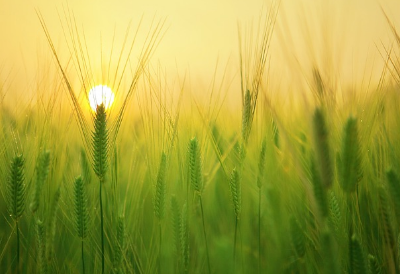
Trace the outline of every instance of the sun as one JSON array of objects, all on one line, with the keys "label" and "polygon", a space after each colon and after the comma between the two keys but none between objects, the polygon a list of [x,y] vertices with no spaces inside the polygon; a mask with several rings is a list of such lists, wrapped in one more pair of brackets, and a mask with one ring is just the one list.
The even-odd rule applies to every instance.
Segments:
[{"label": "sun", "polygon": [[89,99],[90,106],[94,112],[95,110],[96,112],[97,106],[103,104],[106,110],[110,108],[112,105],[114,101],[115,96],[111,89],[108,86],[104,85],[97,85],[90,90],[88,95]]}]

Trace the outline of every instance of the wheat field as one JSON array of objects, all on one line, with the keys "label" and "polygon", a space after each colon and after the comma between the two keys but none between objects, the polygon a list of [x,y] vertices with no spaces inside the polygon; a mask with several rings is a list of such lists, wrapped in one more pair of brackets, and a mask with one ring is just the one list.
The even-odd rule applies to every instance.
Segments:
[{"label": "wheat field", "polygon": [[[399,64],[400,39],[394,22],[382,8],[382,15],[391,34],[391,45],[377,45],[384,65],[376,83],[367,78],[345,87],[317,65],[299,73],[307,84],[296,93],[277,93],[270,69],[270,48],[279,15],[279,0],[263,11],[253,29],[238,25],[238,46],[239,51],[237,81],[232,81],[227,67],[216,66],[207,88],[196,87],[189,73],[171,80],[161,65],[152,62],[152,57],[163,44],[163,38],[168,34],[167,19],[154,18],[148,26],[130,26],[121,47],[111,48],[95,60],[88,49],[85,33],[68,7],[60,16],[69,55],[61,54],[43,15],[38,9],[36,15],[47,44],[47,57],[32,87],[34,93],[27,102],[16,103],[19,97],[4,81],[0,86],[0,219],[0,273],[350,273],[400,273],[400,159]],[[88,92],[100,84],[99,98]],[[112,100],[104,94],[113,90]]]}]

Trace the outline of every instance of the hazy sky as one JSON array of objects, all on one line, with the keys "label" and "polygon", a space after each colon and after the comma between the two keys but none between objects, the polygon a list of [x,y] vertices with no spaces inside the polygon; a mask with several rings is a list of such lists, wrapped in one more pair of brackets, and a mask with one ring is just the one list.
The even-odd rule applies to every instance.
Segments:
[{"label": "hazy sky", "polygon": [[[68,7],[74,14],[79,27],[84,29],[90,52],[99,51],[101,40],[104,52],[109,52],[114,30],[116,35],[115,48],[121,48],[126,28],[131,20],[132,24],[131,34],[135,30],[141,16],[144,16],[139,39],[147,33],[152,18],[166,19],[165,27],[166,33],[153,58],[152,63],[158,62],[172,75],[189,71],[193,78],[201,79],[206,83],[212,79],[217,58],[222,69],[229,60],[232,75],[238,72],[238,21],[243,25],[258,21],[261,11],[269,9],[270,1],[250,0],[149,0],[144,1],[126,0],[107,1],[103,0],[12,0],[0,0],[0,82],[8,76],[20,85],[34,81],[35,72],[41,62],[48,62],[50,51],[35,11],[41,12],[57,48],[65,49],[64,37],[62,33],[61,22],[66,22],[62,12]],[[400,27],[400,1],[392,0],[282,0],[270,51],[271,75],[294,79],[300,75],[299,70],[309,71],[312,66],[319,66],[323,71],[340,75],[341,79],[357,81],[374,68],[379,71],[381,59],[378,50],[383,50],[382,43],[388,47],[393,39],[382,13],[380,5],[384,8],[393,22]],[[99,60],[93,60],[94,65]]]}]

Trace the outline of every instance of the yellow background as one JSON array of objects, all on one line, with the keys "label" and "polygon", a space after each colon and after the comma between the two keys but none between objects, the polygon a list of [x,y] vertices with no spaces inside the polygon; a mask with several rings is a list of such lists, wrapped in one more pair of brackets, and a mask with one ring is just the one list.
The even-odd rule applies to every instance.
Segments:
[{"label": "yellow background", "polygon": [[[221,69],[228,63],[231,77],[238,77],[238,24],[249,25],[252,21],[256,24],[261,13],[270,7],[270,2],[255,0],[204,0],[200,1],[188,0],[155,0],[137,1],[119,0],[111,1],[99,0],[95,1],[81,0],[62,1],[58,0],[13,0],[0,0],[0,79],[2,83],[8,82],[24,91],[28,91],[30,86],[35,80],[37,70],[41,66],[48,66],[51,54],[35,10],[42,14],[57,48],[63,50],[65,45],[61,25],[65,22],[64,11],[70,9],[74,14],[79,27],[84,29],[90,52],[97,53],[102,40],[104,52],[108,52],[115,27],[116,41],[116,52],[121,47],[126,28],[132,20],[132,31],[136,29],[141,16],[144,16],[140,34],[143,38],[147,32],[152,19],[166,19],[164,27],[166,33],[152,59],[152,64],[159,63],[172,78],[178,73],[190,72],[192,82],[201,81],[204,85],[211,81],[217,61]],[[291,88],[291,83],[309,72],[316,66],[324,73],[334,75],[343,83],[359,82],[371,75],[376,81],[382,69],[382,58],[379,52],[384,53],[384,49],[389,47],[394,40],[383,14],[381,6],[395,25],[399,26],[400,1],[390,0],[383,1],[371,0],[281,0],[277,22],[270,51],[270,78],[279,81],[282,89]]]}]

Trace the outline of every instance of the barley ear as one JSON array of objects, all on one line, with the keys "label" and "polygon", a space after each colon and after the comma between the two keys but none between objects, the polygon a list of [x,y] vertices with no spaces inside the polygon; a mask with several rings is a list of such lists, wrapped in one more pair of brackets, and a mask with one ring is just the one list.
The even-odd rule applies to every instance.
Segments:
[{"label": "barley ear", "polygon": [[87,235],[87,225],[89,217],[89,215],[87,205],[87,197],[84,184],[82,177],[79,177],[75,179],[74,186],[74,193],[75,215],[75,228],[78,236],[82,239],[84,239]]},{"label": "barley ear", "polygon": [[334,192],[330,190],[329,195],[329,220],[332,227],[335,232],[337,232],[340,228],[341,230],[341,221],[342,217],[338,201]]},{"label": "barley ear", "polygon": [[45,151],[40,154],[40,155],[37,161],[36,168],[36,180],[31,204],[30,205],[30,210],[34,213],[37,211],[40,203],[41,192],[43,187],[43,185],[47,178],[49,172],[50,160],[50,153],[49,151]]},{"label": "barley ear", "polygon": [[12,217],[16,222],[21,217],[25,209],[25,196],[24,171],[24,161],[22,155],[16,155],[13,159],[10,166],[9,172],[9,176],[6,187],[6,195],[5,199],[7,203],[7,209]]},{"label": "barley ear", "polygon": [[242,138],[245,144],[247,144],[248,138],[250,134],[252,116],[251,118],[252,112],[252,101],[251,94],[249,90],[246,90],[244,104],[243,102],[242,113]]},{"label": "barley ear", "polygon": [[101,182],[105,182],[104,181],[108,166],[108,140],[107,117],[105,108],[106,107],[102,104],[97,107],[94,119],[94,130],[92,133],[92,145],[93,169],[96,175],[97,175]]},{"label": "barley ear", "polygon": [[188,214],[187,205],[186,202],[183,206],[182,210],[180,226],[180,241],[182,261],[182,268],[186,271],[184,272],[188,272],[189,264],[189,239],[188,218]]},{"label": "barley ear", "polygon": [[391,197],[394,205],[395,213],[396,211],[397,222],[400,222],[400,181],[398,176],[395,171],[391,168],[386,173],[387,181],[389,186]]},{"label": "barley ear", "polygon": [[181,254],[181,247],[180,243],[181,235],[181,213],[178,201],[176,196],[172,194],[171,201],[171,218],[173,234],[175,245],[175,250],[178,258],[180,258]]},{"label": "barley ear", "polygon": [[367,267],[366,263],[361,244],[358,239],[355,235],[353,235],[350,241],[350,251],[349,249],[350,257],[350,274],[360,274],[367,273]]},{"label": "barley ear", "polygon": [[154,210],[155,214],[159,221],[163,219],[165,211],[165,206],[166,180],[166,170],[167,160],[166,155],[163,151],[162,153],[159,168],[157,178],[154,197]]},{"label": "barley ear", "polygon": [[378,189],[379,199],[379,209],[381,217],[381,221],[383,232],[384,238],[385,236],[385,241],[389,246],[393,248],[395,243],[394,235],[392,226],[390,213],[388,209],[389,207],[386,191],[381,185]]},{"label": "barley ear", "polygon": [[198,141],[196,137],[195,137],[190,140],[189,147],[189,162],[190,178],[191,184],[195,191],[200,195],[201,195],[203,189],[203,185],[202,168],[200,150]]},{"label": "barley ear", "polygon": [[37,218],[36,223],[36,227],[37,247],[37,256],[38,266],[37,273],[43,274],[48,273],[47,269],[46,250],[46,237],[45,228],[43,222]]},{"label": "barley ear", "polygon": [[231,174],[230,186],[231,194],[233,202],[236,219],[238,220],[240,219],[241,205],[241,190],[240,175],[237,169],[235,168],[234,168]]},{"label": "barley ear", "polygon": [[125,255],[124,255],[126,243],[125,245],[125,236],[126,238],[125,231],[125,223],[124,216],[120,216],[118,217],[117,228],[117,232],[116,243],[114,249],[114,268],[117,274],[118,273],[123,273],[122,268],[122,263]]},{"label": "barley ear", "polygon": [[306,244],[305,246],[306,239],[304,233],[297,220],[292,216],[290,219],[289,227],[292,244],[294,247],[298,258],[302,258],[305,256],[306,250]]},{"label": "barley ear", "polygon": [[370,272],[368,273],[375,274],[381,274],[381,269],[379,265],[378,261],[375,256],[374,256],[370,254],[368,256],[369,268]]},{"label": "barley ear", "polygon": [[342,153],[340,159],[340,173],[341,177],[339,180],[341,186],[344,191],[348,193],[356,191],[358,181],[361,176],[360,159],[360,145],[358,137],[357,121],[354,117],[349,117],[346,123],[344,130],[342,145]]},{"label": "barley ear", "polygon": [[313,130],[315,146],[316,153],[317,169],[320,175],[321,181],[325,189],[326,188],[330,188],[332,184],[333,180],[333,175],[330,150],[329,143],[329,139],[328,141],[329,136],[324,114],[320,108],[317,108],[314,113],[313,118]]},{"label": "barley ear", "polygon": [[324,187],[323,186],[322,181],[320,177],[320,173],[317,170],[317,169],[314,158],[312,156],[311,158],[310,168],[311,170],[311,180],[313,185],[314,195],[315,199],[321,215],[324,217],[328,217],[328,209],[326,197],[326,192]]}]

